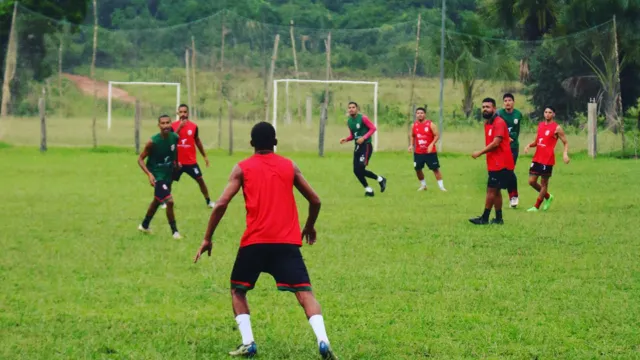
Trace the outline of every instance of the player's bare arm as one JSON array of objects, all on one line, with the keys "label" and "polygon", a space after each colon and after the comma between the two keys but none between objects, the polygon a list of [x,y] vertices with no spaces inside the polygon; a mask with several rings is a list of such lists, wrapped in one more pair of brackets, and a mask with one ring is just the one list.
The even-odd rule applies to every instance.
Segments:
[{"label": "player's bare arm", "polygon": [[570,161],[570,157],[569,159],[568,152],[569,148],[568,141],[566,137],[566,135],[563,129],[559,124],[556,129],[556,134],[558,138],[562,141],[564,146],[563,153],[563,160],[567,165]]},{"label": "player's bare arm", "polygon": [[537,138],[533,138],[535,139],[530,143],[525,146],[524,151],[525,154],[528,154],[530,148],[537,147]]},{"label": "player's bare arm", "polygon": [[496,149],[499,145],[502,140],[502,136],[496,136],[490,144],[488,145],[483,149],[479,151],[474,152],[471,156],[475,159],[483,155]]},{"label": "player's bare arm", "polygon": [[140,154],[138,158],[138,164],[145,174],[148,176],[151,186],[155,186],[155,179],[154,175],[150,172],[146,166],[145,161],[145,160],[149,155],[151,151],[153,145],[151,140],[149,140],[146,144],[143,150]]},{"label": "player's bare arm", "polygon": [[195,142],[196,146],[200,152],[203,157],[205,161],[206,167],[210,167],[210,163],[205,151],[202,143],[198,135],[195,139]]},{"label": "player's bare arm", "polygon": [[217,227],[224,215],[228,206],[228,205],[241,188],[243,181],[243,174],[241,168],[236,164],[231,173],[228,183],[219,199],[216,202],[208,223],[208,224],[204,239],[195,257],[194,262],[197,262],[201,255],[206,251],[210,257],[211,256],[212,244],[212,237]]},{"label": "player's bare arm", "polygon": [[410,153],[414,151],[415,135],[412,128],[410,135],[411,142],[409,146],[408,147],[408,152],[410,152]]},{"label": "player's bare arm", "polygon": [[316,241],[315,223],[318,217],[321,206],[321,202],[319,197],[307,181],[298,167],[294,163],[294,185],[298,191],[302,194],[309,203],[308,217],[302,232],[302,237],[306,240],[309,245],[313,245]]},{"label": "player's bare arm", "polygon": [[431,152],[432,152],[434,147],[437,143],[439,139],[439,134],[438,130],[436,126],[432,124],[431,126],[431,130],[434,136],[433,140],[428,146],[428,151]]}]

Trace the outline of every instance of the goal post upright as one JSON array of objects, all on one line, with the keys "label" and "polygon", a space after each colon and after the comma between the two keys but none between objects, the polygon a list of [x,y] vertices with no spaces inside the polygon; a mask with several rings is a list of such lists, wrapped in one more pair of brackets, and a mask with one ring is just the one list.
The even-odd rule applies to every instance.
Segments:
[{"label": "goal post upright", "polygon": [[[115,81],[108,81],[108,108],[107,129],[110,130],[112,122],[112,97],[113,85],[140,85],[163,86],[176,86],[176,111],[180,103],[180,83],[170,82],[137,82]],[[176,115],[176,119],[178,119],[178,115]]]},{"label": "goal post upright", "polygon": [[[273,79],[273,102],[272,106],[273,110],[272,120],[272,124],[277,131],[277,107],[278,87],[278,83],[287,83],[287,87],[290,82],[297,83],[310,83],[333,84],[371,85],[374,85],[373,107],[374,105],[373,115],[374,125],[378,128],[378,95],[379,83],[376,81],[366,81],[344,80],[324,80],[302,79]],[[374,150],[377,151],[378,147],[378,135],[379,131],[375,131],[373,142]]]}]

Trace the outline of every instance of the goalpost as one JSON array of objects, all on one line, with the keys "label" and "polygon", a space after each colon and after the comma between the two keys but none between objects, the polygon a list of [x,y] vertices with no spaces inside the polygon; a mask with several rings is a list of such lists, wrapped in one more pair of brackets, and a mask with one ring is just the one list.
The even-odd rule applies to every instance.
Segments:
[{"label": "goalpost", "polygon": [[[378,126],[378,83],[377,81],[361,81],[339,80],[319,80],[297,79],[277,79],[273,81],[273,117],[272,122],[277,131],[277,116],[278,83],[286,83],[287,98],[289,96],[288,91],[289,83],[307,83],[340,84],[369,85],[373,85],[373,121],[375,126]],[[373,144],[374,150],[378,149],[378,130],[374,134]]]},{"label": "goalpost", "polygon": [[180,103],[180,83],[160,82],[128,82],[112,81],[108,81],[108,113],[107,126],[109,131],[111,129],[112,117],[112,85],[117,85],[121,84],[126,85],[141,85],[164,86],[168,85],[171,86],[176,86],[176,112]]}]

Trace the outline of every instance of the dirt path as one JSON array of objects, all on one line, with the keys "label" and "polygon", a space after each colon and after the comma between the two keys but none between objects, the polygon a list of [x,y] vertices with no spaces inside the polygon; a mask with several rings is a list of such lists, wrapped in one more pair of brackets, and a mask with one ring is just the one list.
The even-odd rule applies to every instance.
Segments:
[{"label": "dirt path", "polygon": [[[74,83],[80,91],[92,97],[94,91],[93,86],[93,81],[89,77],[64,73],[63,76]],[[112,98],[125,103],[134,104],[135,102],[135,97],[131,96],[124,90],[114,86],[112,86]],[[97,98],[108,99],[108,82],[96,81]]]}]

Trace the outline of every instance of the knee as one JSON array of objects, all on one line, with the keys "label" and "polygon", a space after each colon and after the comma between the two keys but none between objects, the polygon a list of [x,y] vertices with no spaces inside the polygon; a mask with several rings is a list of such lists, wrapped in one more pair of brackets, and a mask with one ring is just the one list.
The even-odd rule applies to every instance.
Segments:
[{"label": "knee", "polygon": [[533,178],[529,178],[529,185],[531,186],[535,186],[537,183],[537,179]]},{"label": "knee", "polygon": [[172,207],[174,206],[174,202],[172,198],[169,198],[165,203],[168,207]]},{"label": "knee", "polygon": [[360,176],[360,175],[364,174],[365,169],[364,166],[356,165],[355,167],[354,165],[353,171],[356,176]]},{"label": "knee", "polygon": [[246,297],[246,291],[244,290],[234,288],[230,288],[230,293],[233,299],[234,298],[245,299]]}]

